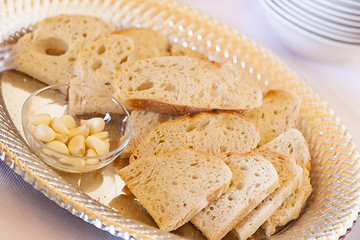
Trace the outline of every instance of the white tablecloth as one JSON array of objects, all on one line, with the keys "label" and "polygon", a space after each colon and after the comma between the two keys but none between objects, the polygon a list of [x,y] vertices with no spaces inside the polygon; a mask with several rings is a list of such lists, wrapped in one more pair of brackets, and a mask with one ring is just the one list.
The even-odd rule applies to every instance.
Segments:
[{"label": "white tablecloth", "polygon": [[[323,63],[315,62],[296,56],[283,47],[266,23],[263,12],[259,2],[254,0],[182,0],[180,1],[200,10],[245,34],[275,54],[305,79],[336,112],[352,135],[356,143],[360,145],[360,56],[343,62],[333,63]],[[85,222],[53,203],[11,171],[4,163],[0,162],[0,239],[18,239],[39,240],[52,239],[56,240],[103,239],[118,239],[111,235]],[[356,225],[346,239],[355,240],[360,238],[360,225]]]}]

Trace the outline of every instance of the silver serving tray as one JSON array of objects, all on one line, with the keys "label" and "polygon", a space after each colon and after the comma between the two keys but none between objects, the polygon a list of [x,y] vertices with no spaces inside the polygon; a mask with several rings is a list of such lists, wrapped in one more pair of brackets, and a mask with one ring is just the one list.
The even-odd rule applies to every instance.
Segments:
[{"label": "silver serving tray", "polygon": [[[225,61],[249,73],[264,89],[275,88],[288,89],[296,93],[302,100],[300,129],[309,143],[312,159],[310,176],[314,190],[300,218],[283,231],[271,238],[276,239],[338,239],[344,237],[358,217],[359,210],[360,164],[359,153],[349,134],[338,118],[323,100],[298,76],[294,72],[263,48],[244,36],[204,14],[175,2],[164,0],[105,0],[101,1],[41,0],[35,1],[0,1],[0,42],[13,41],[36,22],[46,17],[62,14],[80,14],[93,15],[112,22],[119,28],[138,27],[147,27],[152,28],[166,35],[172,43],[177,43],[201,52],[212,60]],[[1,75],[0,126],[0,151],[1,159],[26,181],[60,206],[93,225],[123,239],[181,239],[187,237],[197,239],[202,237],[190,224],[177,231],[177,235],[159,230],[154,225],[151,219],[134,201],[124,198],[126,190],[120,178],[116,175],[116,171],[126,163],[118,161],[102,170],[85,175],[74,175],[57,172],[46,165],[33,154],[22,137],[19,115],[22,102],[28,94],[41,86],[39,82],[16,72],[8,72]],[[22,96],[24,99],[16,99],[11,96]],[[86,180],[90,180],[91,184],[84,184]]]}]

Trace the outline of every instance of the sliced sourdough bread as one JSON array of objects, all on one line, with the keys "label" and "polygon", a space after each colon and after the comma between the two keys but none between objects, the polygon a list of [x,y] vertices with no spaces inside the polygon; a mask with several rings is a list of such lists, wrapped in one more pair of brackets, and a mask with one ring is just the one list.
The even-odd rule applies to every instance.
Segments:
[{"label": "sliced sourdough bread", "polygon": [[131,113],[131,117],[133,124],[133,133],[131,138],[128,144],[124,149],[120,156],[123,158],[129,158],[143,139],[153,130],[161,124],[172,120],[178,117],[176,116],[152,112],[148,111],[138,110],[133,110]]},{"label": "sliced sourdough bread", "polygon": [[268,143],[258,149],[264,149],[266,148],[279,153],[286,156],[289,156],[295,160],[297,164],[306,169],[310,171],[310,163],[311,158],[308,144],[301,132],[299,130],[292,128],[283,133]]},{"label": "sliced sourdough bread", "polygon": [[283,226],[292,220],[297,219],[299,216],[306,203],[306,202],[312,191],[312,187],[310,181],[309,172],[305,169],[303,169],[303,174],[302,181],[299,187],[289,196],[266,222],[262,226],[267,236],[273,235],[277,230],[277,228]]},{"label": "sliced sourdough bread", "polygon": [[79,51],[88,43],[115,30],[113,25],[105,21],[95,17],[76,15],[62,15],[51,17],[41,21],[33,27],[33,31],[25,35],[18,41],[17,46],[18,49],[17,70],[25,73],[49,85],[69,83],[73,72],[73,65]]},{"label": "sliced sourdough bread", "polygon": [[191,148],[206,152],[218,156],[224,153],[233,151],[240,153],[247,153],[253,150],[256,146],[259,140],[259,134],[254,125],[244,118],[241,114],[234,112],[227,112],[209,113],[205,112],[194,115],[185,115],[175,120],[163,123],[147,135],[130,157],[130,163],[146,155],[155,155],[173,150],[179,148]]},{"label": "sliced sourdough bread", "polygon": [[202,209],[212,202],[228,189],[232,176],[232,172],[220,158],[201,152],[190,149],[178,149],[161,155],[144,157],[122,169],[118,173],[132,192],[143,206],[149,213],[160,228],[169,231],[174,230],[186,223]]},{"label": "sliced sourdough bread", "polygon": [[269,149],[286,156],[289,156],[295,160],[297,164],[303,168],[303,174],[302,181],[299,186],[281,205],[268,220],[264,223],[262,227],[269,236],[275,233],[277,227],[281,227],[290,221],[298,217],[312,191],[312,187],[310,183],[309,171],[311,158],[307,141],[305,139],[301,133],[296,129],[290,129],[274,139],[260,148],[261,149]]},{"label": "sliced sourdough bread", "polygon": [[158,32],[151,29],[145,28],[132,28],[116,32],[119,34],[130,37],[134,40],[135,50],[135,59],[138,60],[149,58],[165,56],[169,55],[168,49],[169,47],[168,39],[163,35]]},{"label": "sliced sourdough bread", "polygon": [[[117,34],[111,34],[100,38],[92,42],[80,50],[74,65],[74,72],[75,76],[71,80],[71,86],[69,90],[69,108],[70,114],[82,114],[102,111],[108,111],[118,113],[120,109],[111,100],[111,98],[113,91],[112,83],[113,75],[119,70],[121,66],[134,60],[134,44],[132,38]],[[83,104],[83,99],[86,99],[86,104]]]},{"label": "sliced sourdough bread", "polygon": [[263,98],[261,106],[245,113],[245,117],[254,123],[260,132],[261,139],[258,146],[261,146],[270,141],[282,133],[291,128],[296,127],[296,123],[299,117],[300,106],[301,102],[299,98],[293,93],[289,91],[283,90],[270,90]]},{"label": "sliced sourdough bread", "polygon": [[279,186],[279,177],[273,165],[260,154],[256,153],[248,154],[244,155],[236,153],[227,153],[222,157],[232,171],[233,175],[230,186],[226,193],[220,196],[220,198],[212,203],[190,220],[209,240],[217,240],[222,238],[230,231],[251,211],[272,192]]},{"label": "sliced sourdough bread", "polygon": [[113,83],[114,87],[114,96],[122,102],[126,108],[133,109],[139,109],[171,114],[175,115],[189,113],[195,113],[205,111],[211,111],[215,109],[222,110],[233,110],[240,111],[257,107],[261,105],[262,93],[259,87],[254,85],[250,85],[247,80],[242,78],[248,75],[239,75],[235,77],[228,78],[225,70],[219,64],[198,58],[194,58],[186,56],[169,56],[167,57],[151,58],[137,61],[122,68],[116,73]]},{"label": "sliced sourdough bread", "polygon": [[[219,66],[221,67],[223,72],[227,79],[230,78],[237,78],[237,76],[244,76],[241,78],[249,83],[247,84],[254,85],[255,87],[259,86],[258,83],[251,78],[251,75],[234,65],[228,62],[222,62]],[[170,55],[173,56],[187,56],[201,58],[201,59],[209,61],[209,59],[205,56],[199,52],[190,48],[187,48],[177,44],[172,44],[171,46]],[[262,92],[264,93],[264,89]]]},{"label": "sliced sourdough bread", "polygon": [[242,240],[247,239],[255,233],[261,226],[276,210],[287,197],[294,192],[299,185],[302,179],[303,171],[301,167],[296,164],[294,160],[289,157],[286,157],[277,153],[268,151],[259,151],[258,154],[260,154],[268,160],[275,168],[279,176],[280,186],[273,192],[268,196],[253,210],[244,218],[243,218],[239,224],[237,224],[233,230],[233,234]]}]

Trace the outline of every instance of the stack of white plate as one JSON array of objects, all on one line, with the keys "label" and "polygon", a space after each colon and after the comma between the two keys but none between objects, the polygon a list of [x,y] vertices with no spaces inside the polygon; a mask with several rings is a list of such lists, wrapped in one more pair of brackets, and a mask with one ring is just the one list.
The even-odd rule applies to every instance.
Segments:
[{"label": "stack of white plate", "polygon": [[360,0],[261,0],[262,4],[266,10],[268,21],[282,42],[290,49],[300,55],[317,60],[337,60],[360,54]]}]

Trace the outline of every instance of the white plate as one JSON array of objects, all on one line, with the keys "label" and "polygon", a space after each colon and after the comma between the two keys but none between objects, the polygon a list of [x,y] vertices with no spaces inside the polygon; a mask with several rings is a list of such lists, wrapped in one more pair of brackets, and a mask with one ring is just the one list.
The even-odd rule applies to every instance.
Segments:
[{"label": "white plate", "polygon": [[297,3],[303,5],[309,11],[311,11],[320,15],[324,15],[322,13],[326,14],[326,16],[330,17],[330,15],[327,15],[328,14],[334,15],[333,16],[337,19],[335,20],[340,22],[344,21],[344,24],[348,24],[351,26],[360,26],[360,15],[348,14],[333,8],[327,7],[312,0],[298,0]]},{"label": "white plate", "polygon": [[359,16],[360,14],[360,7],[356,6],[358,5],[353,5],[345,3],[346,2],[341,2],[334,0],[335,1],[329,0],[312,0],[315,2],[323,6],[331,8],[338,11],[341,11],[347,14],[351,14]]},{"label": "white plate", "polygon": [[350,8],[360,8],[360,2],[357,0],[328,0],[331,2],[338,5],[342,5]]},{"label": "white plate", "polygon": [[310,59],[322,61],[339,61],[358,54],[360,48],[358,46],[337,41],[313,33],[290,21],[272,7],[273,5],[267,0],[262,0],[261,2],[265,9],[268,21],[278,37],[287,48],[299,55]]},{"label": "white plate", "polygon": [[360,38],[359,40],[355,39],[351,39],[345,36],[339,34],[333,33],[315,26],[313,25],[314,23],[310,21],[305,18],[300,19],[290,13],[293,13],[279,0],[269,0],[271,1],[266,1],[270,7],[274,9],[279,15],[286,19],[293,24],[300,27],[301,28],[310,33],[313,34],[332,40],[347,44],[351,44],[355,45],[360,44]]},{"label": "white plate", "polygon": [[324,30],[335,34],[344,36],[350,39],[358,40],[360,37],[360,27],[355,27],[349,26],[342,24],[326,19],[319,15],[315,13],[310,12],[305,8],[301,7],[297,2],[299,1],[289,0],[286,1],[282,0],[276,0],[282,3],[281,6],[285,10],[287,7],[287,12],[289,13],[301,21],[305,21],[316,28],[320,28]]}]

